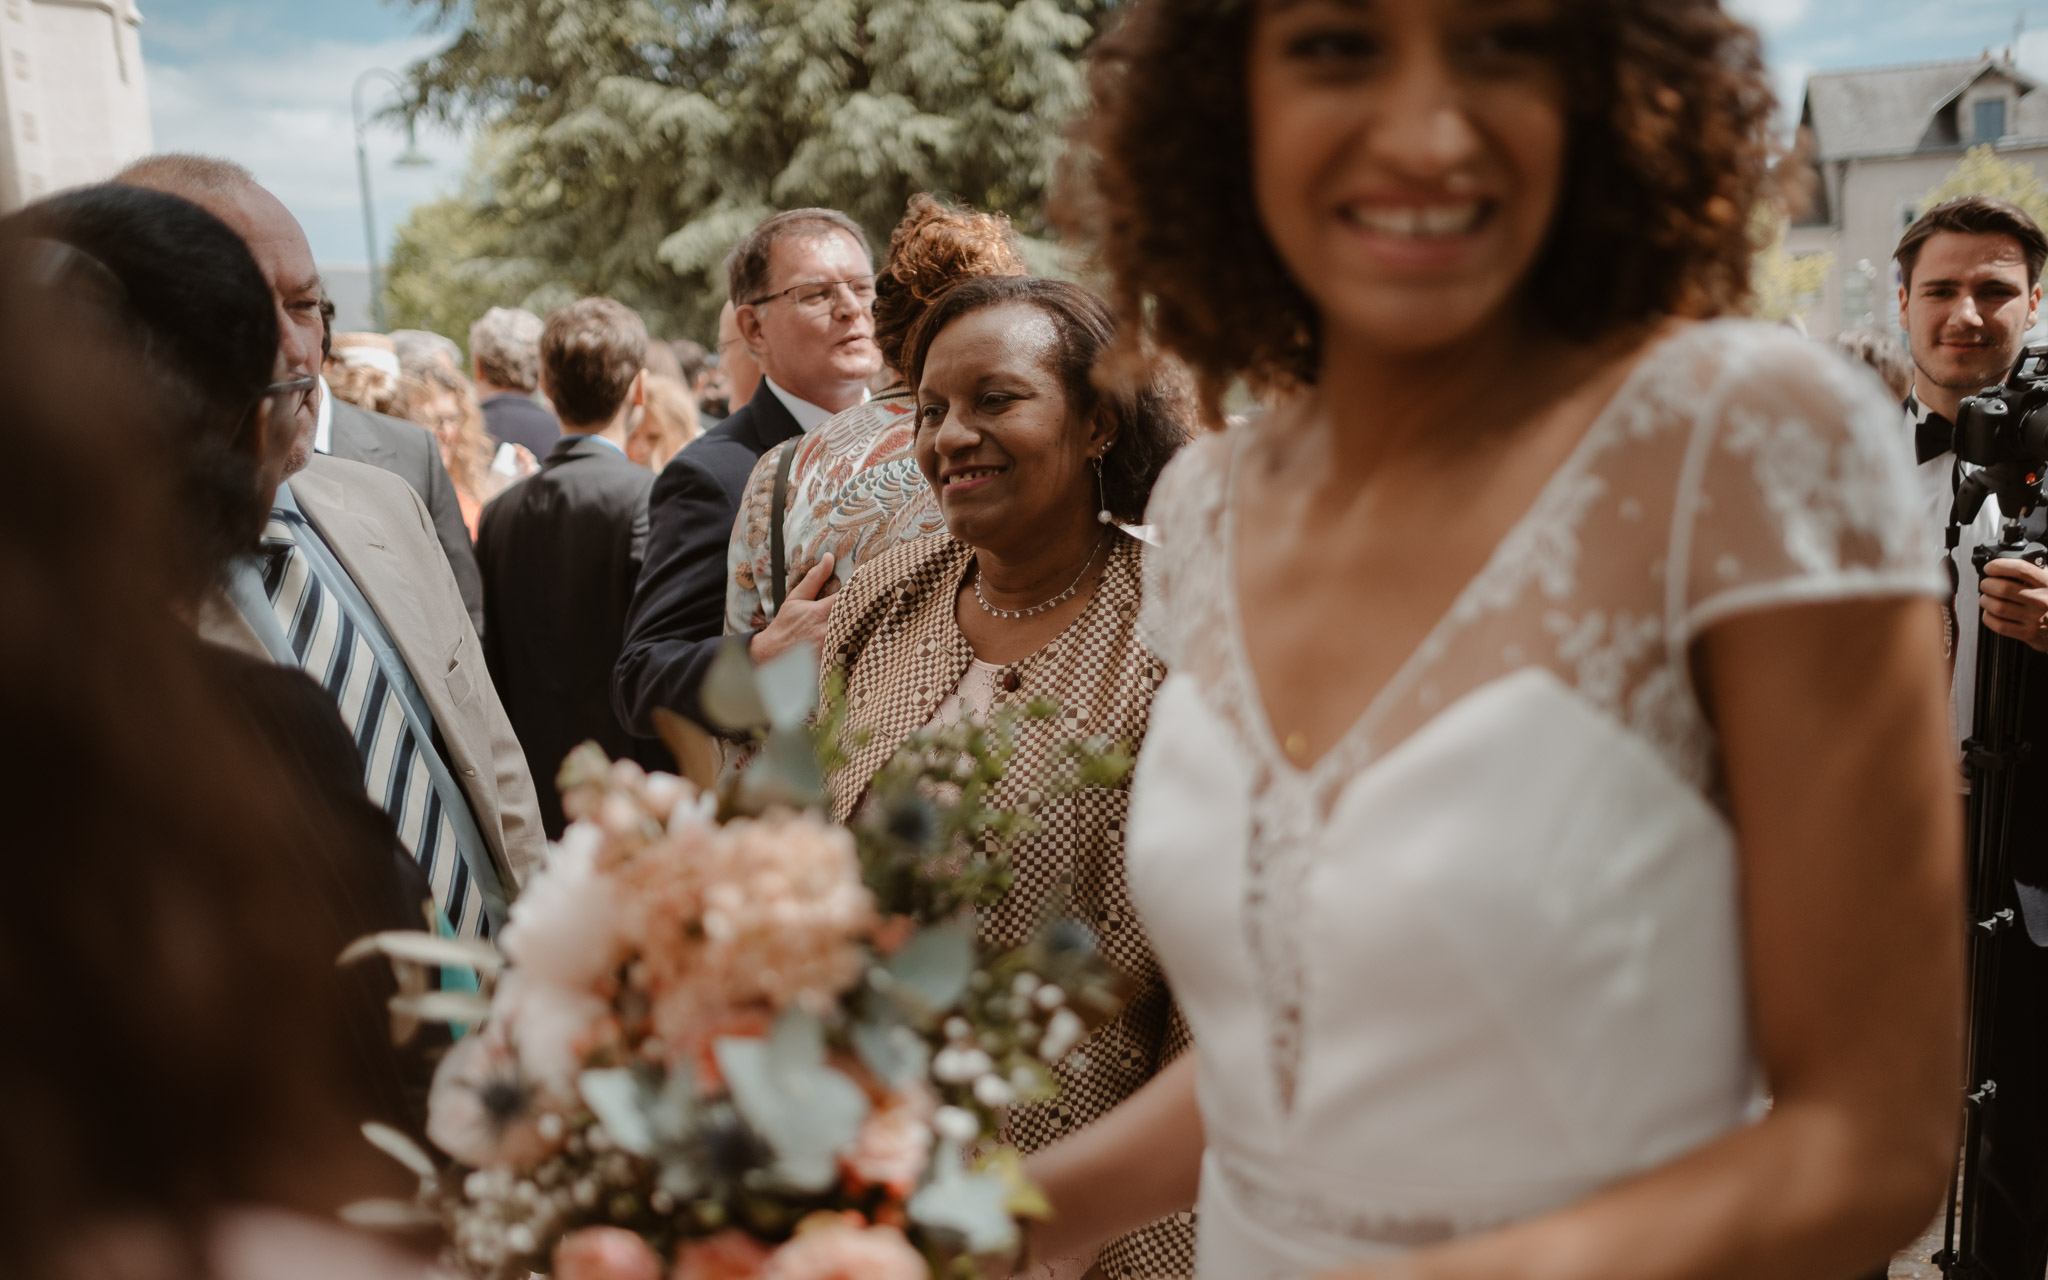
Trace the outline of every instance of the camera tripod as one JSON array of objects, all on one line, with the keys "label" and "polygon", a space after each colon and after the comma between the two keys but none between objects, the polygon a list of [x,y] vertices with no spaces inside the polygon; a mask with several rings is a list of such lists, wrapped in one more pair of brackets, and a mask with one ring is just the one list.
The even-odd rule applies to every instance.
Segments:
[{"label": "camera tripod", "polygon": [[[2002,950],[2011,943],[2008,933],[2023,924],[2010,870],[2016,768],[2031,749],[2024,720],[2028,650],[2022,642],[1992,632],[1978,620],[1972,734],[1963,745],[1964,767],[1969,786],[1965,832],[1969,874],[1968,999],[1963,1139],[1958,1172],[1947,1201],[1943,1249],[1932,1258],[1948,1280],[1996,1280],[1981,1259],[1982,1157],[1986,1124],[1998,1105],[2000,1084],[1991,1074]],[[2021,518],[2006,521],[1999,544],[1977,547],[1972,558],[1981,582],[1986,564],[1995,559],[2025,559],[2037,565],[2048,564],[2048,507],[2034,505]],[[2032,1082],[2007,1081],[2007,1088],[2029,1086]]]}]

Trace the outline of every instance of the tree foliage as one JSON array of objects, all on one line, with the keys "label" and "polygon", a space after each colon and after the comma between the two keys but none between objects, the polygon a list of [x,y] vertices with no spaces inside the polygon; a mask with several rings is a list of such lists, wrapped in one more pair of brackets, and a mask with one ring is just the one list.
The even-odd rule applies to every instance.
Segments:
[{"label": "tree foliage", "polygon": [[1980,194],[2001,197],[2018,205],[2039,224],[2048,225],[2048,188],[2030,164],[2001,159],[1990,144],[1972,147],[1940,184],[1923,195],[1916,209],[1916,215],[1944,201],[1966,195]]},{"label": "tree foliage", "polygon": [[1759,319],[1777,322],[1797,321],[1802,325],[1822,297],[1834,254],[1825,252],[1792,255],[1786,245],[1788,222],[1781,211],[1769,207],[1759,210],[1753,230],[1763,246],[1752,261],[1750,314]]},{"label": "tree foliage", "polygon": [[705,336],[725,291],[719,269],[729,246],[761,217],[777,209],[819,204],[843,209],[869,229],[879,251],[910,194],[925,189],[1011,215],[1026,235],[1041,231],[1044,194],[1062,149],[1065,124],[1085,100],[1080,55],[1116,0],[408,0],[455,40],[411,72],[415,107],[484,131],[462,194],[421,208],[398,232],[390,276],[392,315],[414,323],[435,315],[442,332],[478,307],[603,291],[641,310],[659,330]]}]

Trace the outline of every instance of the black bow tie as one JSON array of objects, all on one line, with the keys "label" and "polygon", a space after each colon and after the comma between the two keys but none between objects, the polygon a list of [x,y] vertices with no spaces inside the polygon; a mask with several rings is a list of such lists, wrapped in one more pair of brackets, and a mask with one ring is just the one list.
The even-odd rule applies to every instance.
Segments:
[{"label": "black bow tie", "polygon": [[1929,412],[1915,426],[1915,447],[1916,461],[1922,464],[1952,451],[1954,447],[1955,427],[1949,420],[1937,413]]}]

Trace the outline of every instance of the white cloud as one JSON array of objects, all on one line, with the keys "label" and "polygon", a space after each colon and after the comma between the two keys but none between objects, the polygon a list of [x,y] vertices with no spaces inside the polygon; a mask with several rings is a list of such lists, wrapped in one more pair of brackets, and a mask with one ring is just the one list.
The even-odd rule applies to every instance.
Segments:
[{"label": "white cloud", "polygon": [[[148,72],[155,146],[160,151],[190,151],[227,157],[247,166],[302,221],[320,261],[361,262],[364,254],[350,94],[358,76],[374,66],[400,71],[440,47],[446,37],[417,36],[360,44],[321,40],[278,57],[225,49],[174,64],[150,63]],[[390,164],[405,144],[400,122],[371,120],[366,135],[381,248],[388,253],[391,229],[413,205],[455,188],[468,153],[466,137],[422,122],[418,134],[419,148],[435,161],[429,169],[396,169]],[[363,86],[366,118],[392,100],[390,84],[374,79]]]},{"label": "white cloud", "polygon": [[1767,34],[1783,31],[1799,22],[1807,12],[1809,0],[1728,0],[1726,7],[1731,14],[1754,25]]},{"label": "white cloud", "polygon": [[1803,105],[1806,81],[1815,69],[1811,63],[1803,60],[1790,59],[1770,64],[1769,68],[1773,87],[1780,104],[1779,118],[1787,129],[1796,128]]},{"label": "white cloud", "polygon": [[2014,52],[2014,61],[2021,69],[2041,78],[2048,78],[2048,31],[2026,31],[2019,36]]}]

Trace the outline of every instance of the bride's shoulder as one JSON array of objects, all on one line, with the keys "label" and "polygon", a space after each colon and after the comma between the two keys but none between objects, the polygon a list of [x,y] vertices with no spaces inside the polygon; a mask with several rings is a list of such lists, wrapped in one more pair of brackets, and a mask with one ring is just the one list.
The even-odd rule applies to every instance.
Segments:
[{"label": "bride's shoulder", "polygon": [[1659,375],[1654,381],[1683,384],[1699,407],[1709,411],[1763,396],[1781,395],[1808,408],[1833,411],[1818,414],[1824,418],[1851,418],[1888,405],[1876,377],[1832,347],[1783,325],[1731,317],[1688,323],[1663,339],[1650,357]]}]

